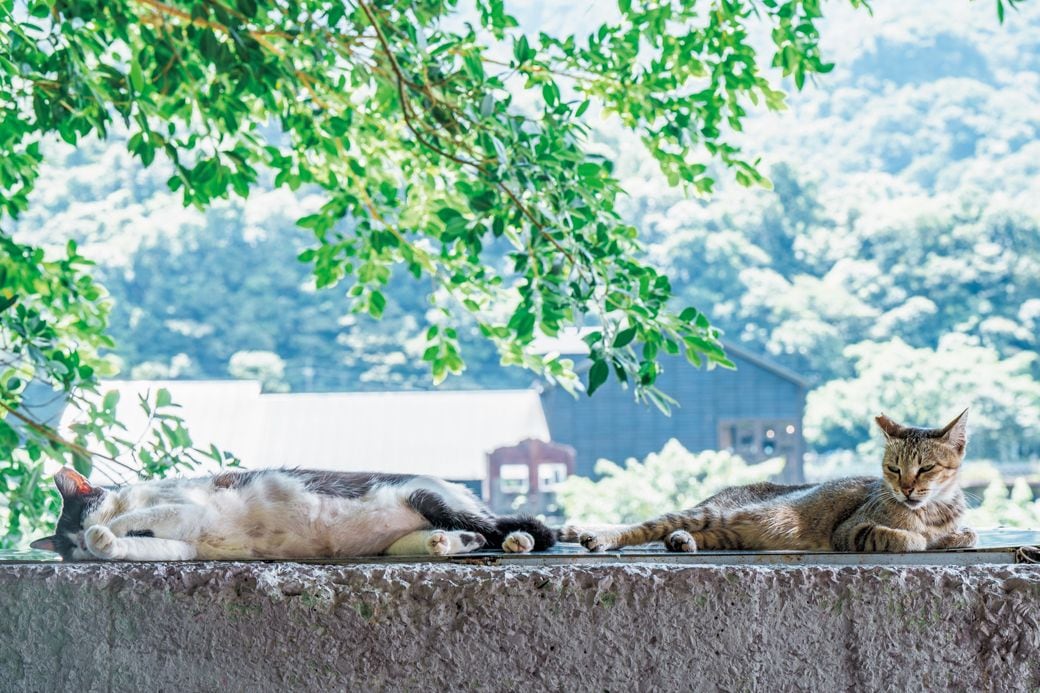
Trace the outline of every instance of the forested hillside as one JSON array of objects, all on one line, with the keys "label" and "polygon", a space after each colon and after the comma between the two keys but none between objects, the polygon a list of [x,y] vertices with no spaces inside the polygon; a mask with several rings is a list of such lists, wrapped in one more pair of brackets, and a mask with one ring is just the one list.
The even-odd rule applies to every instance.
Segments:
[{"label": "forested hillside", "polygon": [[[837,2],[823,34],[837,69],[792,96],[788,112],[753,118],[743,137],[746,150],[761,155],[774,189],[746,189],[723,179],[713,197],[695,200],[670,190],[639,143],[622,139],[608,120],[595,136],[616,161],[627,191],[626,214],[646,235],[649,256],[669,273],[682,298],[701,308],[733,339],[772,356],[818,383],[809,400],[807,432],[816,450],[852,449],[867,440],[870,416],[882,408],[897,418],[928,422],[972,405],[977,454],[1006,461],[1040,454],[1040,153],[1040,7],[1025,3],[999,27],[992,3],[873,2],[875,17],[847,12]],[[351,313],[345,286],[315,292],[309,266],[295,259],[310,241],[292,222],[321,203],[305,191],[259,193],[203,214],[182,208],[180,195],[166,188],[170,172],[160,161],[143,171],[117,139],[52,157],[18,233],[57,242],[75,237],[103,267],[103,279],[115,300],[114,329],[126,375],[138,377],[262,377],[269,389],[318,390],[428,387],[431,379],[421,357],[423,329],[439,320],[424,300],[426,288],[403,273],[392,289],[382,322]],[[468,370],[448,386],[516,387],[531,380],[524,372],[500,368],[493,347],[473,336],[463,341]],[[525,26],[550,21],[580,28],[587,3],[543,4],[519,11]]]}]

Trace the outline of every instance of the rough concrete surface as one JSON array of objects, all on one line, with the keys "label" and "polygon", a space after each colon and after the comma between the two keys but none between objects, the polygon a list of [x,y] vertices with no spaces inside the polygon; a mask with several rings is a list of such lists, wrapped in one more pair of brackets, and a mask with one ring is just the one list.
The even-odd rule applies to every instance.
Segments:
[{"label": "rough concrete surface", "polygon": [[492,690],[496,691],[923,690],[1034,690],[1040,687],[1040,569],[1024,566],[917,567],[734,567],[651,564],[519,567],[451,565],[307,565],[283,563],[169,563],[165,564],[0,564],[0,688],[4,691],[55,691]]}]

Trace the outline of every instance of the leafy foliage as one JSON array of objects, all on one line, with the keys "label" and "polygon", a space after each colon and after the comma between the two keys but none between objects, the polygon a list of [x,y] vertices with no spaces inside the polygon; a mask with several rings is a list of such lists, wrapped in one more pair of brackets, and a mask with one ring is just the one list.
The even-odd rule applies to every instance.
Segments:
[{"label": "leafy foliage", "polygon": [[[257,204],[233,204],[209,211],[205,218],[142,243],[128,258],[128,263],[99,268],[101,277],[116,299],[110,328],[126,373],[135,378],[202,378],[247,377],[243,371],[232,369],[231,359],[240,352],[269,352],[284,362],[280,384],[295,390],[348,390],[422,387],[429,384],[429,367],[421,358],[428,345],[424,333],[433,325],[454,328],[467,358],[467,371],[444,384],[453,387],[524,387],[531,377],[516,369],[501,369],[495,347],[482,337],[472,321],[446,321],[438,311],[428,312],[431,284],[401,276],[383,291],[387,302],[380,320],[350,310],[340,290],[317,291],[307,266],[294,260],[308,239],[282,215],[261,211],[276,203],[281,211],[287,200],[271,201],[262,194]],[[149,196],[149,207],[162,198]]]},{"label": "leafy foliage", "polygon": [[966,518],[966,525],[980,528],[1003,527],[1034,529],[1040,526],[1040,499],[1036,498],[1025,477],[1017,478],[1010,490],[998,471],[991,467],[989,471],[990,481],[984,490],[981,502],[978,506],[969,509]]},{"label": "leafy foliage", "polygon": [[[669,280],[638,258],[636,233],[614,210],[619,187],[608,162],[584,153],[582,115],[592,106],[615,115],[644,139],[670,181],[706,191],[713,185],[706,164],[716,157],[747,184],[765,180],[728,139],[754,101],[778,109],[783,98],[761,73],[746,25],[754,7],[740,1],[706,12],[693,3],[620,3],[620,16],[584,37],[523,34],[499,1],[476,2],[478,21],[455,33],[444,28],[455,3],[303,3],[290,16],[276,4],[244,0],[232,6],[210,1],[183,8],[154,0],[108,3],[53,3],[35,0],[25,21],[8,15],[10,62],[5,64],[4,124],[13,125],[7,146],[19,191],[27,190],[38,170],[40,137],[54,132],[71,144],[94,132],[104,136],[116,120],[129,130],[127,146],[146,166],[162,154],[175,166],[169,185],[196,206],[249,191],[264,170],[273,172],[275,186],[317,185],[325,190],[326,203],[297,223],[313,231],[318,244],[300,256],[312,264],[319,288],[356,276],[350,295],[376,318],[386,309],[385,288],[397,263],[432,279],[454,302],[441,310],[468,312],[509,362],[570,382],[568,364],[526,350],[538,330],[550,334],[590,313],[600,326],[591,340],[596,364],[589,390],[610,370],[633,383],[638,394],[662,404],[653,387],[659,348],[729,366],[712,328],[697,310],[669,312]],[[801,86],[806,75],[830,69],[818,56],[818,2],[770,2],[762,14],[773,24],[774,64]],[[455,329],[428,329],[425,356],[437,381],[463,368]],[[500,237],[510,244],[508,272],[482,260],[487,247]],[[542,103],[527,112],[513,106],[514,93],[540,94]],[[25,208],[22,192],[5,203],[10,214]],[[494,59],[492,47],[512,46],[508,60]]]}]

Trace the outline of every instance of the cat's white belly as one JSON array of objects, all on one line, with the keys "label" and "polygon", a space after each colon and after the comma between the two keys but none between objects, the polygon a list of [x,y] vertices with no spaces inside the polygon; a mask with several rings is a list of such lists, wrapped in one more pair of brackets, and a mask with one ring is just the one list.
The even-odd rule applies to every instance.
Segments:
[{"label": "cat's white belly", "polygon": [[262,503],[250,498],[243,504],[236,502],[232,508],[212,507],[196,538],[199,559],[240,558],[250,557],[271,558],[343,557],[381,554],[395,541],[412,532],[430,527],[428,522],[408,506],[398,488],[384,488],[357,499],[301,494]]}]

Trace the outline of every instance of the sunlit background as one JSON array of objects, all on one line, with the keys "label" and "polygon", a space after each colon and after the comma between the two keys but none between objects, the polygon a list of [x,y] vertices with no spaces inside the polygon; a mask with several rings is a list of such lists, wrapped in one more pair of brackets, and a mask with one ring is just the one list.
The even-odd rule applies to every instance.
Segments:
[{"label": "sunlit background", "polygon": [[[100,275],[116,303],[112,323],[122,369],[120,412],[134,429],[137,393],[166,386],[180,405],[197,444],[215,443],[236,453],[246,467],[289,465],[430,473],[466,483],[500,510],[526,509],[559,521],[564,516],[604,521],[639,518],[696,501],[726,485],[770,478],[799,481],[878,471],[880,443],[871,421],[879,411],[912,425],[940,426],[969,406],[971,439],[964,480],[973,504],[970,525],[1040,527],[1040,362],[1040,5],[1025,3],[1000,26],[992,2],[876,1],[872,16],[830,2],[822,34],[835,70],[792,96],[786,113],[753,115],[741,140],[772,178],[773,190],[743,189],[725,177],[711,199],[690,199],[666,186],[649,155],[610,120],[599,121],[595,147],[615,159],[627,192],[623,212],[644,234],[649,256],[669,274],[680,298],[703,309],[723,331],[739,371],[704,371],[670,360],[660,385],[679,402],[671,417],[638,406],[616,385],[577,400],[522,371],[502,369],[492,346],[462,324],[467,371],[432,393],[420,333],[439,316],[427,310],[428,285],[400,273],[381,322],[350,313],[345,286],[315,292],[308,267],[295,258],[310,240],[293,222],[321,204],[319,195],[260,188],[248,200],[218,204],[206,214],[184,209],[162,161],[143,171],[120,140],[53,149],[16,236],[59,244],[72,237],[101,265]],[[526,2],[509,4],[529,30],[580,31],[595,3]],[[582,359],[580,334],[541,344]]]}]

